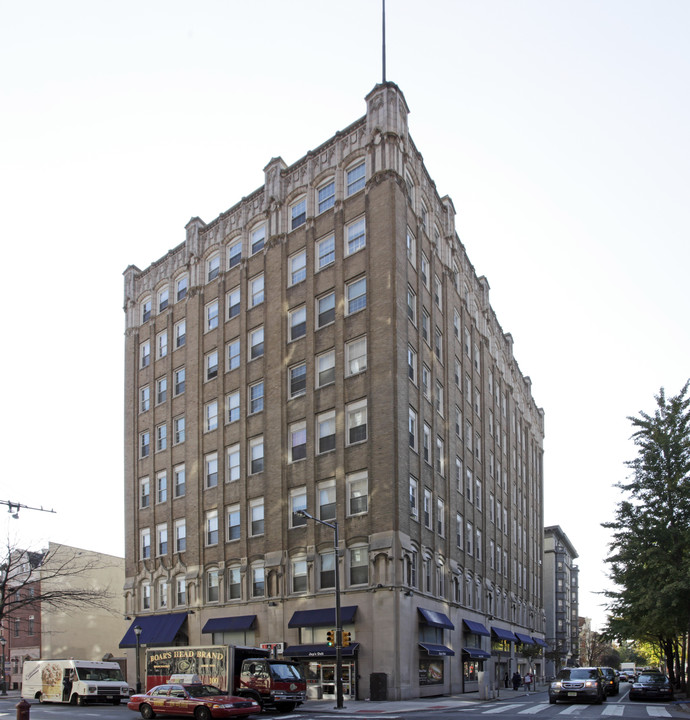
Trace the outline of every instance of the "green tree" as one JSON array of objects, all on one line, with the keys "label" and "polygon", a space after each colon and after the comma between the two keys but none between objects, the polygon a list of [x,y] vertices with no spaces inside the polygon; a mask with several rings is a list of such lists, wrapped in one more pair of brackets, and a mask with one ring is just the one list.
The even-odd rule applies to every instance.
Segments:
[{"label": "green tree", "polygon": [[636,417],[629,417],[634,429],[632,438],[637,448],[637,456],[626,464],[633,471],[629,481],[617,485],[626,493],[626,499],[618,504],[614,521],[603,524],[614,532],[609,554],[610,576],[617,588],[607,593],[611,615],[605,634],[622,642],[632,638],[662,646],[671,679],[685,680],[681,648],[685,644],[690,618],[690,405],[688,381],[677,396],[667,398],[663,388],[655,398],[657,407],[652,415],[642,412]]}]

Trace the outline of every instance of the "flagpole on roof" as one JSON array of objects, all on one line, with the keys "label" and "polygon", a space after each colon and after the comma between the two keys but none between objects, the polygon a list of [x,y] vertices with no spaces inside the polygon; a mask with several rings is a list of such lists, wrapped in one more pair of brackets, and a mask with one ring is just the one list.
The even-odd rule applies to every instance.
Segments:
[{"label": "flagpole on roof", "polygon": [[386,37],[385,14],[385,0],[382,0],[382,82],[385,83],[386,81]]}]

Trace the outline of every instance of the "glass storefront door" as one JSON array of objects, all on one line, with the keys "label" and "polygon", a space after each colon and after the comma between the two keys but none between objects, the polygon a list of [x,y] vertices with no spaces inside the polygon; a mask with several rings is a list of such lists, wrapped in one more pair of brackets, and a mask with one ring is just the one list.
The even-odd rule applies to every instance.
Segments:
[{"label": "glass storefront door", "polygon": [[[309,671],[311,677],[315,679],[320,686],[321,690],[319,694],[323,699],[337,700],[336,675],[336,667],[335,663],[326,663],[310,663]],[[353,662],[343,661],[342,666],[342,674],[343,696],[344,700],[350,700],[355,699],[356,691],[354,677],[355,679],[355,667]]]}]

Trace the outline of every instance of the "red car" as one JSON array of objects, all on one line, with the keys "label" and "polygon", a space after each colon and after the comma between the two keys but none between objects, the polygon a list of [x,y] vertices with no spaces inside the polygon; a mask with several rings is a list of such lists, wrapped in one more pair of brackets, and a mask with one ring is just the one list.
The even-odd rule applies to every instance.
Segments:
[{"label": "red car", "polygon": [[211,685],[197,684],[167,684],[154,687],[144,694],[136,694],[131,697],[127,705],[130,710],[139,711],[145,720],[159,716],[190,716],[197,720],[209,720],[213,718],[227,718],[242,717],[261,712],[261,707],[255,700],[224,694],[221,690]]}]

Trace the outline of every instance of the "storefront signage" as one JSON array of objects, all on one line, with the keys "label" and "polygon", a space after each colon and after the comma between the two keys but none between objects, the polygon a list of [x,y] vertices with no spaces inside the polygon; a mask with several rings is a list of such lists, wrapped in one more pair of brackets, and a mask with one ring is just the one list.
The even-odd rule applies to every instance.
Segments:
[{"label": "storefront signage", "polygon": [[420,686],[438,685],[444,683],[444,662],[440,659],[435,660],[425,659],[419,659],[419,682]]}]

